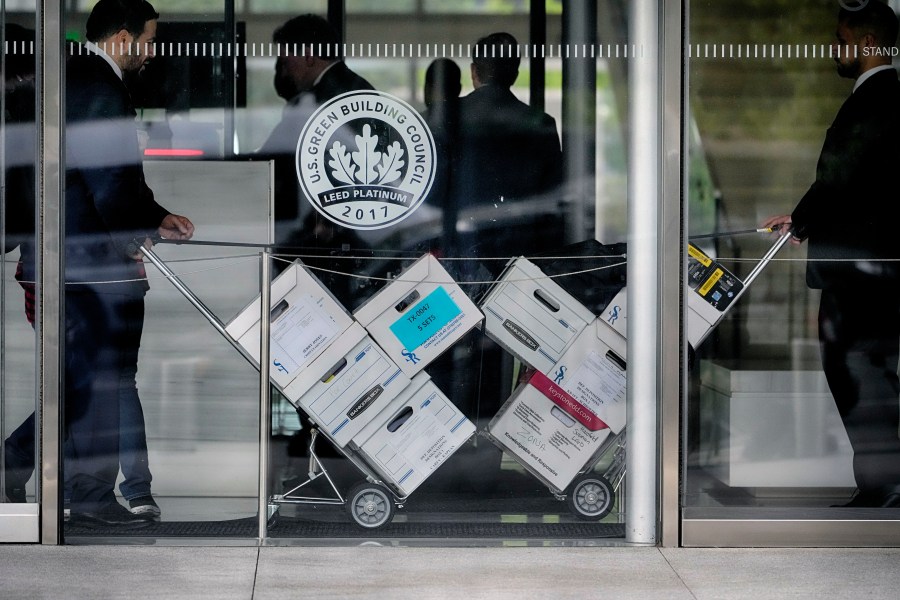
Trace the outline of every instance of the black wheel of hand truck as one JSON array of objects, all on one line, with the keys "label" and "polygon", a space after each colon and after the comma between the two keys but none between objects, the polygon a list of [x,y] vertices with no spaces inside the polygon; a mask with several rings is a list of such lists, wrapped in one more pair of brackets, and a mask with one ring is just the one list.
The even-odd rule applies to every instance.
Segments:
[{"label": "black wheel of hand truck", "polygon": [[614,501],[614,488],[604,476],[589,473],[577,477],[568,489],[567,498],[567,503],[571,512],[580,519],[589,520],[600,520],[609,514],[613,507]]},{"label": "black wheel of hand truck", "polygon": [[368,530],[380,529],[390,523],[394,512],[394,504],[390,493],[384,486],[367,482],[362,482],[353,487],[348,495],[346,507],[351,519],[359,526]]}]

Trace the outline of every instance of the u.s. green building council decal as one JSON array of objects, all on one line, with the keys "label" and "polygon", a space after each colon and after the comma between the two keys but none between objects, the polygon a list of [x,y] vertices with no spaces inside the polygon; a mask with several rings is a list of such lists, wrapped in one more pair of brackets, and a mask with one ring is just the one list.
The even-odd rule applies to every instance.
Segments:
[{"label": "u.s. green building council decal", "polygon": [[296,160],[298,178],[306,197],[317,211],[333,222],[349,228],[363,230],[384,228],[402,221],[420,206],[430,189],[434,178],[435,146],[430,130],[416,110],[401,100],[385,93],[374,91],[360,91],[343,94],[322,105],[307,122],[298,141]]}]

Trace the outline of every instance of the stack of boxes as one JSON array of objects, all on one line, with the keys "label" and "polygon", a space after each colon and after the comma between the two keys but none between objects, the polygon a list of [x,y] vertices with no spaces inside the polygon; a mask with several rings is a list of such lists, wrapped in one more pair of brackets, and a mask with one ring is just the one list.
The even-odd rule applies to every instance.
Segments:
[{"label": "stack of boxes", "polygon": [[[422,369],[482,320],[482,314],[433,256],[425,255],[350,316],[325,287],[298,260],[273,281],[271,289],[271,379],[290,402],[301,408],[339,448],[352,448],[376,471],[399,497],[406,497],[474,433],[474,426],[431,381]],[[228,323],[226,330],[259,363],[260,305],[259,297]]]},{"label": "stack of boxes", "polygon": [[516,458],[522,465],[554,491],[562,493],[579,473],[593,464],[610,432],[619,433],[625,425],[625,336],[594,315],[526,258],[519,258],[508,266],[498,283],[485,298],[482,307],[486,315],[485,332],[535,371],[527,383],[518,387],[489,424],[488,432],[496,444]]},{"label": "stack of boxes", "polygon": [[[627,288],[620,289],[598,317],[526,258],[513,259],[482,302],[480,311],[434,257],[426,254],[350,315],[298,260],[272,283],[271,378],[289,400],[304,411],[339,446],[359,455],[401,497],[406,497],[474,433],[475,427],[425,374],[424,368],[484,319],[485,334],[534,370],[528,381],[517,388],[488,425],[488,436],[555,492],[563,494],[578,474],[593,466],[610,435],[621,433],[626,422],[626,380]],[[688,340],[696,346],[709,334],[741,292],[744,283],[691,244],[689,248]],[[258,361],[260,299],[255,300],[227,326],[227,331]]]}]

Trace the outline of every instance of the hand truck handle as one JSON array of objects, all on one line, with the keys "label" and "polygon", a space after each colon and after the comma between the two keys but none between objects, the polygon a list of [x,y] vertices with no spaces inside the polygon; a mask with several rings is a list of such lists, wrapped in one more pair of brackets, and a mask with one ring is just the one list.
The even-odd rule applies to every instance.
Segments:
[{"label": "hand truck handle", "polygon": [[791,230],[787,230],[786,232],[780,235],[766,253],[754,267],[744,281],[744,290],[749,286],[792,236]]}]

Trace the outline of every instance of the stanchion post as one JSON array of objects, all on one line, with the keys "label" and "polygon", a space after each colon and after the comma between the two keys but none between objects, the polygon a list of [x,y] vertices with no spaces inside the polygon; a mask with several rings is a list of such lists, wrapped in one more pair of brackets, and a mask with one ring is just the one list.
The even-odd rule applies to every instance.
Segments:
[{"label": "stanchion post", "polygon": [[271,425],[270,384],[270,311],[271,279],[270,275],[271,257],[268,248],[260,253],[260,297],[261,301],[260,318],[260,335],[259,426],[259,468],[258,491],[258,543],[263,544],[268,536],[268,500],[269,432]]},{"label": "stanchion post", "polygon": [[628,442],[626,457],[626,475],[628,491],[626,498],[626,542],[653,544],[657,542],[658,504],[658,433],[659,357],[657,349],[660,338],[659,309],[659,157],[659,66],[658,39],[660,7],[657,0],[629,0],[629,40],[638,53],[629,60],[629,95],[630,101],[628,167],[628,263],[627,337],[628,341],[627,402]]}]

